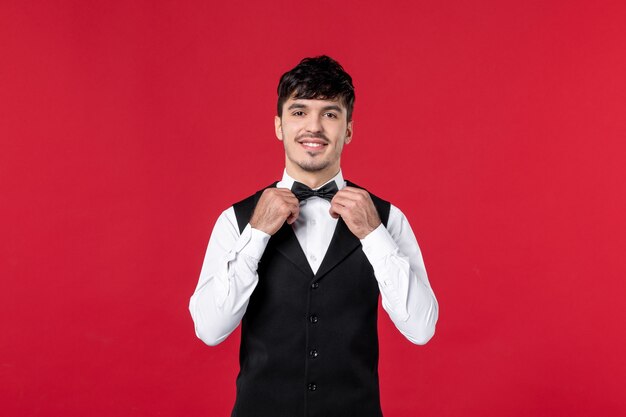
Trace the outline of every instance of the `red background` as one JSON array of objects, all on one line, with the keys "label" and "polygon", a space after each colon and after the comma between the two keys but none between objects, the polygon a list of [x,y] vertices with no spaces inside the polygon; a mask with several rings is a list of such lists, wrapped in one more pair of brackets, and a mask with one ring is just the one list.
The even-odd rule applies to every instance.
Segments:
[{"label": "red background", "polygon": [[273,132],[277,78],[303,57],[325,53],[337,58],[354,77],[357,92],[354,141],[344,150],[343,175],[398,205],[408,217],[422,247],[431,282],[441,305],[436,337],[423,348],[409,344],[381,315],[381,380],[385,416],[626,416],[625,210],[626,66],[626,8],[621,1],[275,2],[159,2],[0,1],[0,402],[3,416],[227,416],[233,403],[239,333],[213,349],[196,340],[186,305],[196,284],[210,231],[219,213],[235,201],[281,177],[283,151]]}]

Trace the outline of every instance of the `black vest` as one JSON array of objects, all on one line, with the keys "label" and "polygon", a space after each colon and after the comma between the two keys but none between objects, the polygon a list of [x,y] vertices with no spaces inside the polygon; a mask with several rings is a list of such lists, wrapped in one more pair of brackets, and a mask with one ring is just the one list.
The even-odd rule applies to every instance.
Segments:
[{"label": "black vest", "polygon": [[[359,239],[351,233],[343,220],[339,218],[331,243],[317,273],[313,273],[291,226],[286,223],[269,241],[258,267],[259,281],[242,320],[240,355],[240,372],[237,379],[237,397],[231,417],[381,417],[378,380],[378,349],[377,318],[379,291],[372,267],[362,250]],[[235,204],[234,208],[240,231],[244,229],[263,190]],[[388,202],[371,195],[382,222],[386,227],[390,206]],[[350,186],[359,187],[349,182]]]}]

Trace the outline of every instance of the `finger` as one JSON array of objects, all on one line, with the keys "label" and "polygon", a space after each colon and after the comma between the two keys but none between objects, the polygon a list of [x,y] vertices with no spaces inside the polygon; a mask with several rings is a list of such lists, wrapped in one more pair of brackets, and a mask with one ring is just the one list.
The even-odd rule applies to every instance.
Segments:
[{"label": "finger", "polygon": [[281,189],[280,196],[286,201],[295,202],[299,204],[299,202],[297,198],[290,189]]},{"label": "finger", "polygon": [[298,219],[299,215],[300,214],[292,214],[287,218],[287,222],[290,226],[292,224]]},{"label": "finger", "polygon": [[346,191],[340,195],[344,196],[343,197],[352,199],[355,201],[361,201],[365,202],[371,200],[371,198],[368,192],[364,190],[352,187],[350,188],[345,188],[341,191]]},{"label": "finger", "polygon": [[293,195],[293,192],[288,188],[276,188],[277,191],[282,194]]},{"label": "finger", "polygon": [[285,203],[289,205],[299,205],[299,201],[291,191],[287,189],[277,189],[273,197],[277,204],[281,203]]},{"label": "finger", "polygon": [[341,198],[353,200],[355,201],[360,199],[363,197],[360,193],[344,189],[339,191],[335,194],[335,197],[339,196]]},{"label": "finger", "polygon": [[276,188],[272,189],[272,194],[277,197],[282,199],[295,198],[295,196],[291,190],[290,189],[282,188]]},{"label": "finger", "polygon": [[332,198],[331,204],[336,204],[340,205],[344,207],[352,207],[356,204],[357,200],[351,197],[344,194],[341,195],[337,194]]},{"label": "finger", "polygon": [[354,210],[359,208],[367,210],[373,209],[373,203],[368,193],[366,192],[361,193],[362,190],[356,189],[358,192],[347,191],[341,194],[337,193],[332,201],[338,202],[337,203]]},{"label": "finger", "polygon": [[335,204],[331,204],[331,206],[329,210],[330,215],[334,218],[337,218],[341,216],[346,213],[347,209],[344,207],[338,204],[334,203]]},{"label": "finger", "polygon": [[338,192],[345,191],[348,193],[364,195],[369,195],[369,194],[366,190],[359,188],[347,186]]},{"label": "finger", "polygon": [[296,221],[299,216],[299,206],[293,206],[291,212],[287,219],[287,223],[291,225],[292,224]]},{"label": "finger", "polygon": [[292,194],[291,195],[285,198],[285,200],[290,202],[291,203],[295,205],[300,205],[300,202],[296,196]]}]

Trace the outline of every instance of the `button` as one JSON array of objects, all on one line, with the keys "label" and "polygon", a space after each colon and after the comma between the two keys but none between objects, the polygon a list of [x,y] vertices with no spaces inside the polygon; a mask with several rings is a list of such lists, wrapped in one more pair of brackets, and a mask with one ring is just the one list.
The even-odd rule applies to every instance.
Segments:
[{"label": "button", "polygon": [[317,259],[315,255],[311,255],[310,257],[312,262],[316,262]]},{"label": "button", "polygon": [[311,225],[315,226],[316,222],[315,219],[311,219],[310,222]]},{"label": "button", "polygon": [[317,282],[315,282],[311,284],[311,288],[314,289],[318,289],[319,287],[319,283]]},{"label": "button", "polygon": [[309,356],[312,358],[317,358],[319,355],[318,351],[315,349],[311,349],[309,352]]},{"label": "button", "polygon": [[313,383],[309,383],[311,384],[308,384],[308,390],[311,391],[316,391],[317,387],[317,385]]},{"label": "button", "polygon": [[309,319],[311,323],[317,323],[318,321],[318,316],[317,316],[314,314],[310,316]]}]

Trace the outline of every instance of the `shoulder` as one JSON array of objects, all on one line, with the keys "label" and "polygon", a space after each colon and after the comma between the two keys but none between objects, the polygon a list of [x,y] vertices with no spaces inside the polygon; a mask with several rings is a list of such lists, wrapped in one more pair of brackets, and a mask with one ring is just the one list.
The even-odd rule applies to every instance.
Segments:
[{"label": "shoulder", "polygon": [[254,193],[238,201],[233,204],[233,207],[248,204],[252,201],[252,202],[256,203],[256,202],[262,193],[265,189],[275,187],[278,182],[275,182],[271,184],[260,189]]},{"label": "shoulder", "polygon": [[346,185],[366,190],[369,194],[381,217],[381,220],[392,236],[396,239],[403,235],[413,233],[410,226],[407,218],[403,212],[399,208],[388,201],[372,193],[365,188],[350,181],[346,180]]},{"label": "shoulder", "polygon": [[367,188],[354,183],[348,180],[346,180],[346,185],[352,187],[358,188],[367,191],[372,199],[372,200],[376,200],[382,203],[386,204],[390,204],[389,202],[378,196],[374,194],[368,189]]},{"label": "shoulder", "polygon": [[387,228],[392,237],[397,240],[400,239],[407,239],[412,242],[417,243],[413,229],[408,219],[402,210],[396,206],[392,204],[390,208],[390,213]]}]

